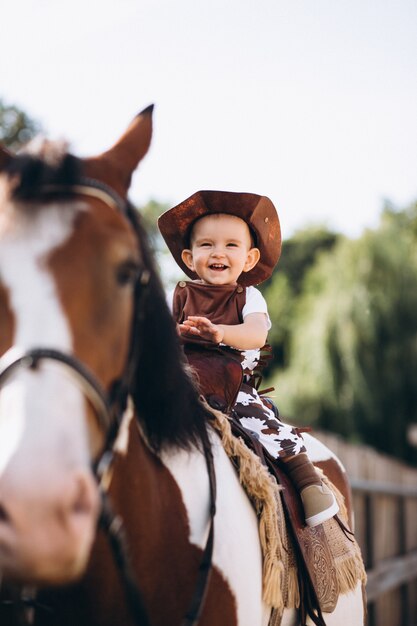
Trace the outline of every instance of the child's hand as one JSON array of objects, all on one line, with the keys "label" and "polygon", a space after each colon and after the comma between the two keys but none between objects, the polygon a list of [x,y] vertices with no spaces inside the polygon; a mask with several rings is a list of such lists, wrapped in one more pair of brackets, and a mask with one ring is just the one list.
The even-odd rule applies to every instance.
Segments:
[{"label": "child's hand", "polygon": [[214,324],[204,317],[196,316],[189,316],[183,323],[178,326],[182,335],[188,335],[186,334],[201,336],[202,338],[217,344],[223,341],[224,331],[222,327]]}]

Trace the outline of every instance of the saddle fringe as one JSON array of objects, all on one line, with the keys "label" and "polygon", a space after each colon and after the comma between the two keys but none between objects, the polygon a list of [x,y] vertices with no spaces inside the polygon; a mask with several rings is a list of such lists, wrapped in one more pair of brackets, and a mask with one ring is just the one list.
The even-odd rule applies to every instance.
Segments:
[{"label": "saddle fringe", "polygon": [[258,516],[260,540],[263,556],[263,600],[270,606],[282,611],[284,607],[284,599],[282,591],[283,582],[285,550],[280,536],[277,530],[280,526],[278,516],[277,503],[280,499],[279,495],[280,487],[257,456],[252,452],[240,438],[236,438],[232,433],[228,419],[225,414],[212,408],[207,405],[207,409],[211,412],[214,418],[212,425],[219,434],[226,453],[231,459],[237,461],[239,480],[251,501]]},{"label": "saddle fringe", "polygon": [[[300,608],[300,592],[295,557],[287,535],[282,502],[280,495],[281,488],[254,452],[252,452],[240,438],[233,436],[227,415],[206,405],[213,417],[212,425],[221,437],[222,444],[227,455],[237,467],[239,479],[253,505],[259,520],[259,531],[263,560],[263,601],[274,609],[273,615],[279,616],[285,607]],[[345,594],[354,590],[359,582],[366,585],[366,574],[359,547],[353,535],[342,523],[348,524],[348,516],[344,498],[341,492],[329,481],[320,468],[315,467],[321,478],[334,493],[339,506],[339,516],[344,522],[340,523],[333,519],[323,523],[329,542],[335,567],[339,594]]]},{"label": "saddle fringe", "polygon": [[[336,567],[336,574],[339,586],[339,593],[345,594],[355,589],[359,581],[366,586],[367,577],[360,549],[354,536],[348,528],[348,522],[349,518],[343,495],[335,486],[324,474],[322,470],[316,467],[317,472],[319,473],[322,480],[333,492],[339,507],[339,516],[347,526],[347,529],[339,525],[340,531],[344,534],[351,547],[351,556],[347,558],[337,554],[337,550],[335,548],[333,556]],[[332,530],[331,526],[336,523],[330,519],[325,525],[327,531],[331,535]],[[331,548],[333,543],[330,543]]]}]

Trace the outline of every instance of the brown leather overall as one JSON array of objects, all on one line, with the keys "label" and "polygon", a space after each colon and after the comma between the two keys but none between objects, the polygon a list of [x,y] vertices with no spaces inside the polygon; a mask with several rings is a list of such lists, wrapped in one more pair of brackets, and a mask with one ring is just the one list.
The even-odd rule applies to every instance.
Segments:
[{"label": "brown leather overall", "polygon": [[[193,367],[200,390],[210,404],[216,408],[229,413],[232,409],[243,380],[243,371],[241,366],[242,356],[241,352],[226,346],[220,346],[199,337],[191,335],[183,338],[185,353],[190,364]],[[246,301],[246,291],[241,285],[207,285],[197,282],[180,281],[176,287],[173,299],[173,315],[176,322],[181,323],[190,316],[197,315],[206,317],[215,324],[226,324],[235,325],[243,322],[242,311]]]}]

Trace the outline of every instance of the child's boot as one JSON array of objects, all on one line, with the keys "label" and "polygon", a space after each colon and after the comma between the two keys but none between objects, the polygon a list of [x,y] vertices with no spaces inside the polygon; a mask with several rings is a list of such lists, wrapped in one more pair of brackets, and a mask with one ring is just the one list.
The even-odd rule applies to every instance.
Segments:
[{"label": "child's boot", "polygon": [[335,497],[331,490],[321,481],[313,465],[305,453],[301,453],[285,460],[289,475],[292,481],[300,494],[304,510],[306,524],[311,527],[315,526],[333,517],[339,510]]},{"label": "child's boot", "polygon": [[305,513],[305,521],[308,526],[313,527],[329,519],[338,513],[339,509],[338,505],[332,491],[328,488],[326,484],[322,483],[319,485],[313,485],[305,487],[300,493]]}]

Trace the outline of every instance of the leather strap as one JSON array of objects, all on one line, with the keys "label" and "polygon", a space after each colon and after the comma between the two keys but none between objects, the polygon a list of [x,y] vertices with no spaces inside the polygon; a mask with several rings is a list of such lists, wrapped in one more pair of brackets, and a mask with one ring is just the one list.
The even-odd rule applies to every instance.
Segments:
[{"label": "leather strap", "polygon": [[36,369],[41,361],[49,360],[56,361],[64,365],[81,388],[84,393],[93,406],[100,425],[104,433],[107,434],[111,426],[112,421],[110,413],[111,410],[104,390],[86,366],[73,356],[51,348],[35,348],[25,351],[13,347],[4,354],[0,360],[0,388],[4,385],[11,376],[20,368]]}]

